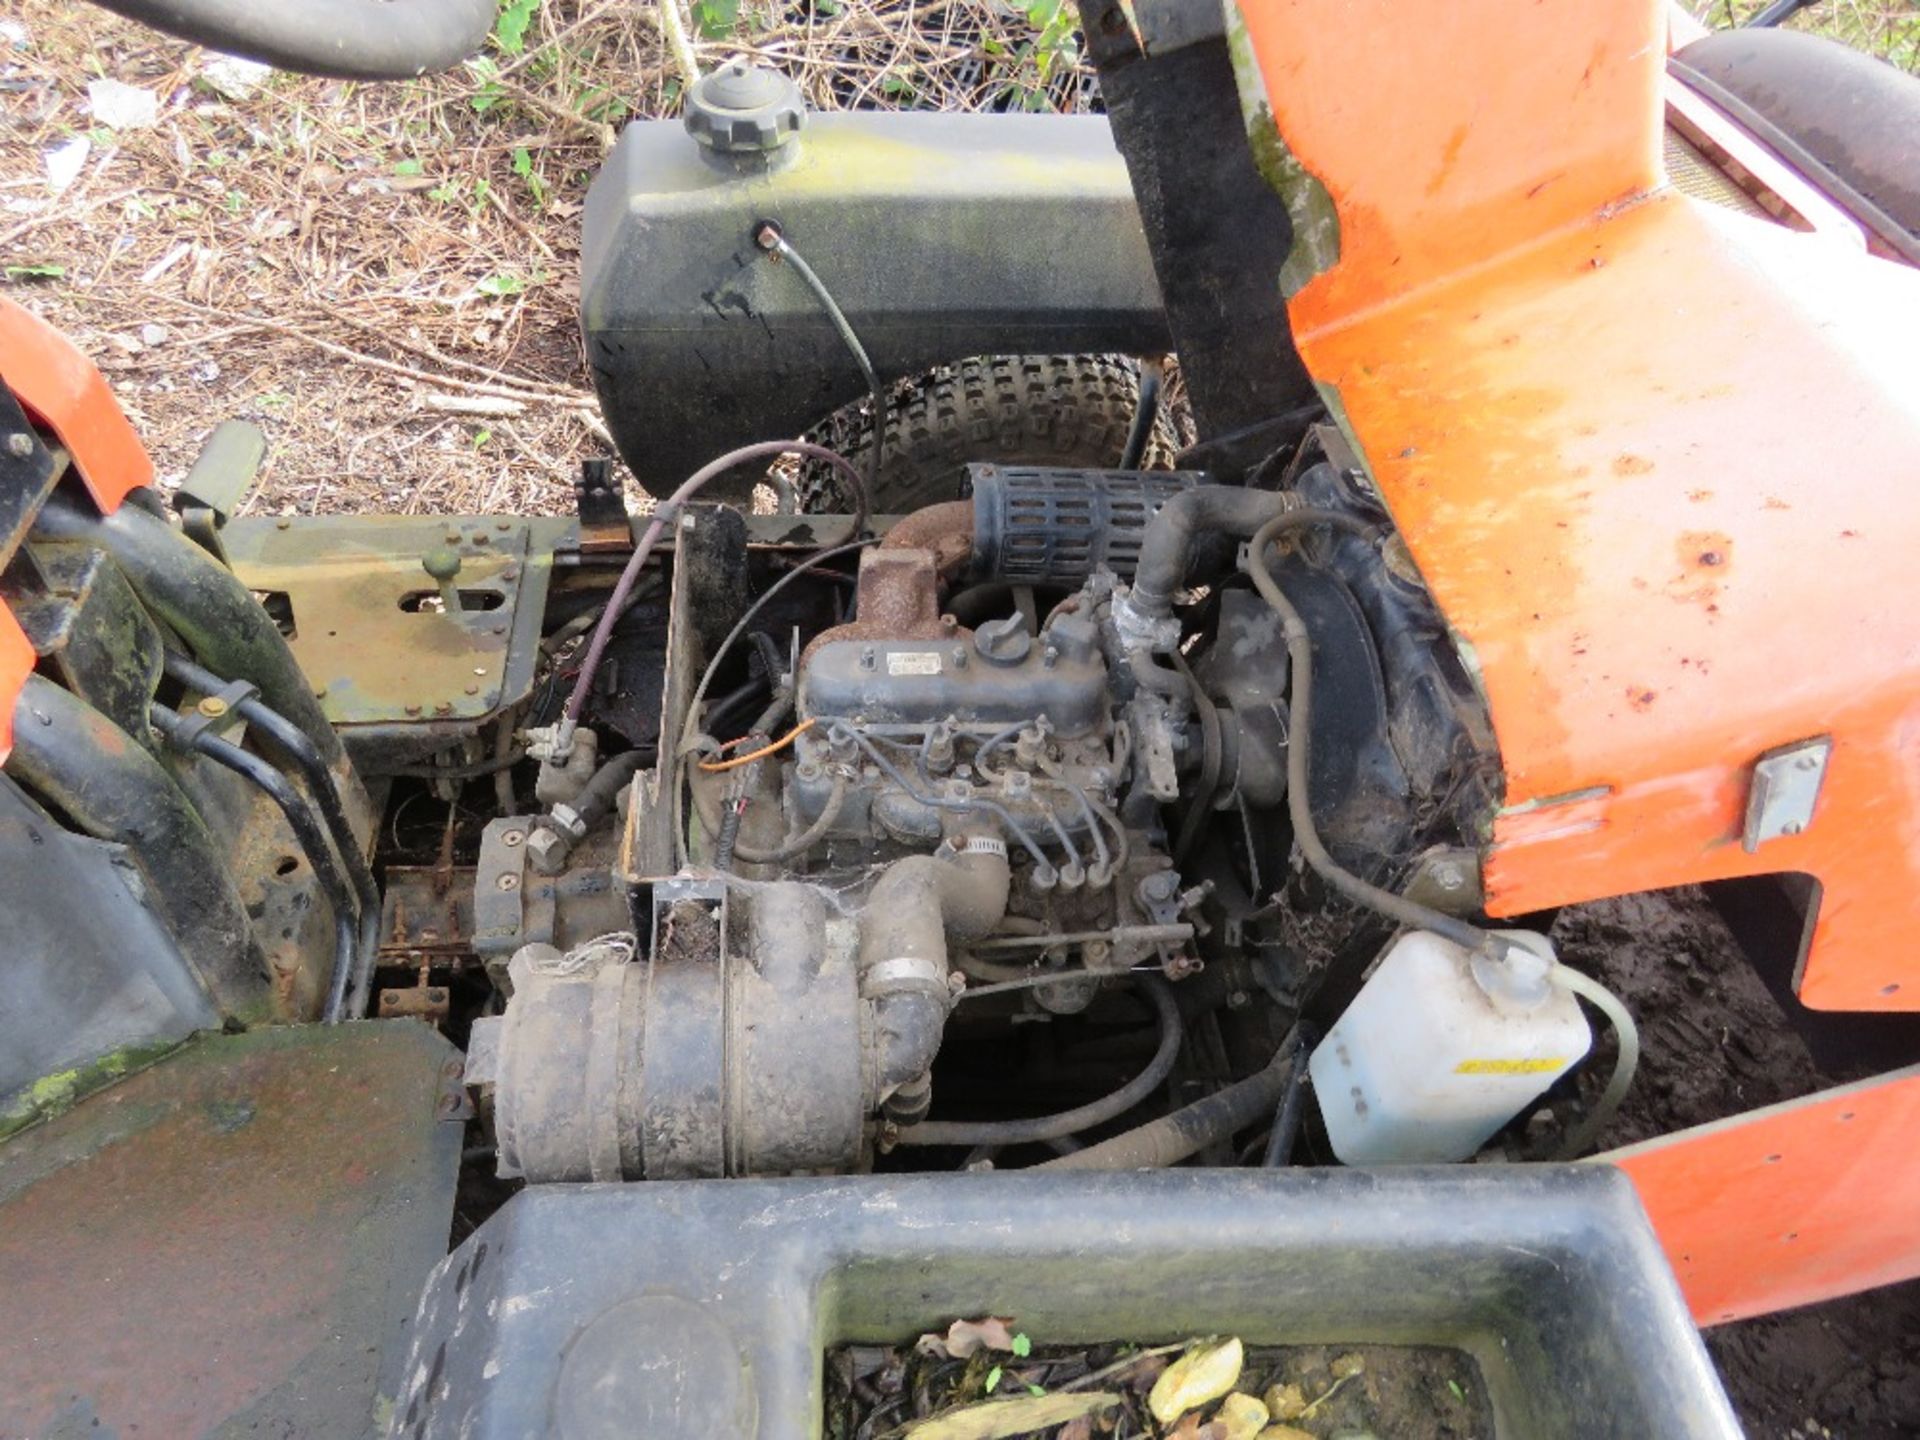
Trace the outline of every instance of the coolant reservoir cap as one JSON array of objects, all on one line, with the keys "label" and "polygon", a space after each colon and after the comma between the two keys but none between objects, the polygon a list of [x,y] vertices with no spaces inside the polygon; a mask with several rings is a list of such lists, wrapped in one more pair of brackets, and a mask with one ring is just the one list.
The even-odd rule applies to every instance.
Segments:
[{"label": "coolant reservoir cap", "polygon": [[1523,1014],[1539,1009],[1552,995],[1552,985],[1548,977],[1557,959],[1552,943],[1542,934],[1521,930],[1503,930],[1494,933],[1513,943],[1496,957],[1483,953],[1474,955],[1469,968],[1473,979],[1498,1009],[1510,1014]]},{"label": "coolant reservoir cap", "polygon": [[805,104],[799,87],[781,72],[736,60],[700,78],[689,90],[682,118],[687,131],[700,143],[720,153],[743,155],[775,151],[798,135],[806,119]]}]

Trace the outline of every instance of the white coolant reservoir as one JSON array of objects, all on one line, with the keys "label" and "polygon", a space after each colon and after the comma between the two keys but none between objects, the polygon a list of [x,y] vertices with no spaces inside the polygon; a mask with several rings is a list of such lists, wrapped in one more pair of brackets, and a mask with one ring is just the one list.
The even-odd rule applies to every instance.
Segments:
[{"label": "white coolant reservoir", "polygon": [[1546,937],[1523,931],[1498,932],[1524,947],[1497,960],[1477,955],[1430,931],[1411,931],[1398,937],[1348,1008],[1313,1053],[1308,1069],[1336,1157],[1350,1166],[1465,1161],[1588,1052],[1593,1037],[1574,996],[1548,979],[1555,955]]}]

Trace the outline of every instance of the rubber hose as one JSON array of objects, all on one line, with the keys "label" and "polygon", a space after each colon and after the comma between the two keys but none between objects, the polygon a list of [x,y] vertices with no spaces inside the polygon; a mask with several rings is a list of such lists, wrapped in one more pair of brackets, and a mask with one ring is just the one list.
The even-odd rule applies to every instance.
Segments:
[{"label": "rubber hose", "polygon": [[1154,1006],[1160,1029],[1159,1047],[1146,1068],[1123,1087],[1087,1105],[1053,1115],[1020,1120],[971,1122],[922,1122],[901,1131],[896,1140],[903,1145],[1009,1145],[1051,1141],[1075,1135],[1123,1115],[1149,1097],[1169,1076],[1177,1059],[1183,1035],[1182,1020],[1170,986],[1156,975],[1138,976]]},{"label": "rubber hose", "polygon": [[1307,1021],[1299,1021],[1294,1028],[1294,1057],[1273,1125],[1264,1148],[1262,1162],[1263,1168],[1277,1168],[1289,1164],[1297,1138],[1301,1119],[1308,1068],[1307,1062],[1312,1048],[1313,1034]]},{"label": "rubber hose", "polygon": [[1491,953],[1512,948],[1514,944],[1469,923],[1370,884],[1339,865],[1320,838],[1310,807],[1310,730],[1313,676],[1311,635],[1300,615],[1279,587],[1266,560],[1265,550],[1286,530],[1326,524],[1366,538],[1374,536],[1375,527],[1345,513],[1321,510],[1292,510],[1272,518],[1253,536],[1246,566],[1256,588],[1281,618],[1289,656],[1288,809],[1296,841],[1307,864],[1345,898],[1408,928],[1432,931],[1472,952]]},{"label": "rubber hose", "polygon": [[[612,633],[649,559],[666,529],[684,507],[709,481],[745,462],[797,453],[832,464],[851,480],[861,498],[861,516],[867,511],[865,482],[850,462],[833,450],[802,440],[759,442],[728,451],[691,475],[657,508],[620,575],[593,631],[562,715],[569,728],[578,723]],[[825,551],[813,559],[827,559]]]},{"label": "rubber hose", "polygon": [[571,808],[589,833],[615,807],[619,794],[641,767],[643,754],[635,748],[600,765],[572,803]]},{"label": "rubber hose", "polygon": [[211,49],[304,74],[362,80],[407,79],[447,69],[480,49],[497,17],[497,0],[301,0],[96,0],[102,7],[145,25]]},{"label": "rubber hose", "polygon": [[1169,1167],[1257,1122],[1274,1108],[1286,1089],[1294,1063],[1294,1037],[1290,1031],[1268,1067],[1205,1098],[1150,1123],[1074,1153],[1042,1163],[1035,1170],[1125,1170]]},{"label": "rubber hose", "polygon": [[1164,363],[1158,359],[1150,359],[1140,363],[1140,380],[1136,408],[1118,465],[1121,470],[1137,470],[1143,459],[1161,409],[1161,397],[1164,380]]},{"label": "rubber hose", "polygon": [[759,850],[736,843],[733,850],[737,858],[751,864],[770,864],[794,859],[804,854],[822,839],[837,820],[844,805],[848,780],[836,772],[828,798],[820,814],[804,831],[772,850]]},{"label": "rubber hose", "polygon": [[1555,1155],[1555,1159],[1570,1160],[1586,1150],[1614,1117],[1629,1090],[1636,1072],[1640,1053],[1639,1033],[1634,1019],[1621,1001],[1600,982],[1563,964],[1556,964],[1549,972],[1549,980],[1588,1000],[1607,1017],[1615,1032],[1617,1044],[1616,1064],[1602,1095],[1582,1122],[1569,1134]]},{"label": "rubber hose", "polygon": [[208,669],[254,683],[267,705],[300,727],[332,768],[343,765],[342,747],[283,635],[250,590],[234,574],[183,534],[145,510],[127,503],[105,518],[88,512],[64,495],[50,498],[35,521],[35,535],[99,546],[114,559],[143,603],[178,634]]}]

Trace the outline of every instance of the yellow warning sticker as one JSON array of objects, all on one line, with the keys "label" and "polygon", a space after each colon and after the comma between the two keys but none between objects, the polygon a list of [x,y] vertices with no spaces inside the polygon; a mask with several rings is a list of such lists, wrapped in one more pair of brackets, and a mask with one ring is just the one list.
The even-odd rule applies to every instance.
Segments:
[{"label": "yellow warning sticker", "polygon": [[1553,1072],[1564,1068],[1568,1062],[1564,1058],[1544,1057],[1539,1058],[1505,1059],[1467,1059],[1456,1065],[1454,1073],[1473,1075],[1517,1075]]}]

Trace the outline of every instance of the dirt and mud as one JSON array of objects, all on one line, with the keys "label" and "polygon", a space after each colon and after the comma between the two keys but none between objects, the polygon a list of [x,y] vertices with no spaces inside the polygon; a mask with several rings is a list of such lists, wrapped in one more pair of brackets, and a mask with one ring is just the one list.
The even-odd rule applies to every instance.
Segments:
[{"label": "dirt and mud", "polygon": [[[1809,1093],[1860,1077],[1844,1065],[1822,1069],[1738,949],[1716,911],[1700,892],[1688,890],[1625,898],[1563,912],[1552,933],[1564,957],[1610,984],[1635,1014],[1642,1029],[1643,1061],[1633,1090],[1602,1144],[1616,1146]],[[1709,1329],[1705,1337],[1735,1407],[1753,1440],[1815,1436],[1846,1440],[1909,1440],[1920,1433],[1920,1281],[1812,1307]]]}]

